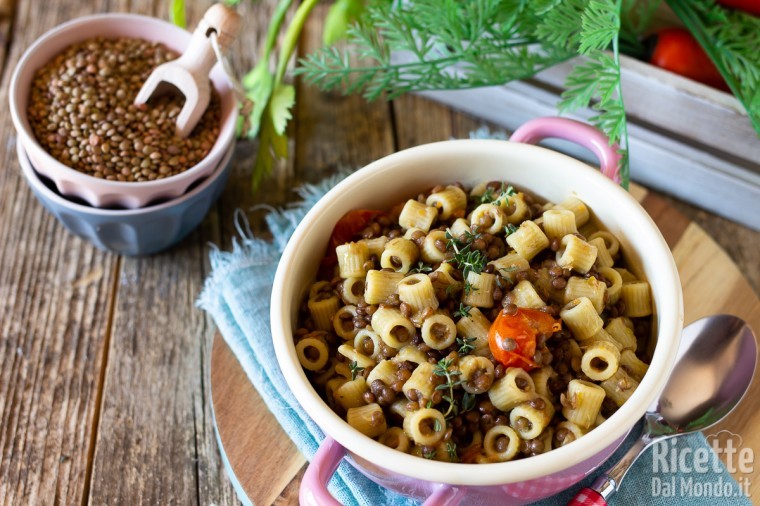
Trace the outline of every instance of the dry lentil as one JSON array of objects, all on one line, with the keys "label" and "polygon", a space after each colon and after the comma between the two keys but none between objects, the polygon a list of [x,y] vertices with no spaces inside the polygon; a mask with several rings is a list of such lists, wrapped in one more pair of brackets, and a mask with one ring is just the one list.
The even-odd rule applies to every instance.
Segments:
[{"label": "dry lentil", "polygon": [[158,43],[134,38],[107,39],[98,37],[70,46],[37,71],[32,86],[28,108],[29,121],[35,136],[44,149],[63,164],[94,177],[132,182],[159,179],[178,174],[197,164],[207,155],[219,134],[221,113],[220,97],[213,87],[210,104],[196,127],[186,140],[176,136],[174,128],[166,128],[180,112],[184,98],[174,94],[154,98],[148,106],[135,106],[134,98],[154,67],[178,57],[177,53]]}]

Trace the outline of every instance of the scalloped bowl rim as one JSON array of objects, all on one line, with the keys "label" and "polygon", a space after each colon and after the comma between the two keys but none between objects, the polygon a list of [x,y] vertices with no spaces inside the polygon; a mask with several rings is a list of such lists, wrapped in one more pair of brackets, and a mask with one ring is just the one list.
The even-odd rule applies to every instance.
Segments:
[{"label": "scalloped bowl rim", "polygon": [[136,216],[158,212],[181,204],[196,197],[200,193],[204,191],[228,170],[230,166],[230,161],[235,148],[234,144],[230,146],[221,161],[205,179],[193,189],[176,198],[155,205],[134,209],[105,209],[77,203],[70,200],[47,187],[41,180],[39,174],[29,158],[24,146],[17,142],[17,153],[21,170],[27,182],[43,195],[47,199],[74,212],[86,215],[109,217],[115,218]]}]

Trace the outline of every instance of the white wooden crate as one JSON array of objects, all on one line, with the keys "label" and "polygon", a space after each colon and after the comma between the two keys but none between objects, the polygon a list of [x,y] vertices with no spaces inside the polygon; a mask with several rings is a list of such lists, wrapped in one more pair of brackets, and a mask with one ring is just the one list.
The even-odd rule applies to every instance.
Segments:
[{"label": "white wooden crate", "polygon": [[[628,118],[630,162],[632,180],[672,195],[760,231],[760,141],[740,103],[733,96],[622,55],[623,92]],[[544,71],[528,81],[514,82],[505,85],[467,90],[426,92],[422,95],[503,126],[510,131],[534,117],[555,115],[565,76],[576,62],[572,61]],[[546,145],[593,162],[590,153],[566,143],[549,141]],[[575,115],[579,119],[588,119],[594,112],[587,110]],[[397,60],[407,59],[402,55],[396,55]]]}]

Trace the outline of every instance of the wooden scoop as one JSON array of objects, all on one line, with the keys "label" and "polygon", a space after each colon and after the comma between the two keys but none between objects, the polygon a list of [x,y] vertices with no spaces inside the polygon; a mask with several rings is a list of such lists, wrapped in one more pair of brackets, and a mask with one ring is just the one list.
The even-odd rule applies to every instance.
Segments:
[{"label": "wooden scoop", "polygon": [[238,34],[241,27],[241,18],[234,10],[222,4],[215,4],[209,8],[193,33],[189,46],[178,59],[160,65],[153,71],[143,85],[136,98],[135,105],[145,104],[154,93],[163,91],[171,84],[185,96],[185,102],[176,120],[176,134],[184,139],[189,135],[200,119],[207,107],[210,99],[210,86],[209,75],[211,68],[218,62],[210,38],[215,33],[221,53],[226,53]]}]

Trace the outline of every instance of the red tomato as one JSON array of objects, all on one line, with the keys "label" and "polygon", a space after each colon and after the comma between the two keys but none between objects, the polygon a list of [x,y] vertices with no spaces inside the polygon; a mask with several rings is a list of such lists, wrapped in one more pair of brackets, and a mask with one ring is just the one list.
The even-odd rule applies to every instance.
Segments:
[{"label": "red tomato", "polygon": [[[539,366],[532,360],[536,350],[536,338],[538,333],[551,334],[561,329],[561,322],[553,318],[548,314],[538,310],[518,307],[516,315],[509,315],[502,310],[489,329],[489,348],[495,359],[506,367],[520,367],[527,371]],[[508,339],[513,340],[513,343],[506,341]]]},{"label": "red tomato", "polygon": [[460,462],[465,463],[475,463],[478,456],[482,455],[483,451],[483,447],[481,443],[471,443],[463,452],[460,457]]},{"label": "red tomato", "polygon": [[337,259],[335,249],[338,246],[350,242],[353,237],[360,232],[377,216],[384,213],[380,210],[359,209],[349,211],[337,222],[332,232],[327,252],[321,263],[320,271],[323,277],[331,277],[330,271],[333,266],[337,264]]},{"label": "red tomato", "polygon": [[737,9],[756,16],[760,16],[760,0],[717,0],[717,4],[718,3],[726,7]]},{"label": "red tomato", "polygon": [[658,32],[656,43],[650,61],[654,65],[694,80],[722,90],[728,90],[725,81],[713,63],[698,42],[689,31],[683,28],[668,28]]},{"label": "red tomato", "polygon": [[333,230],[330,241],[330,246],[334,253],[335,247],[350,242],[353,237],[364,229],[374,217],[384,213],[379,210],[360,209],[352,210],[345,214],[336,224]]}]

